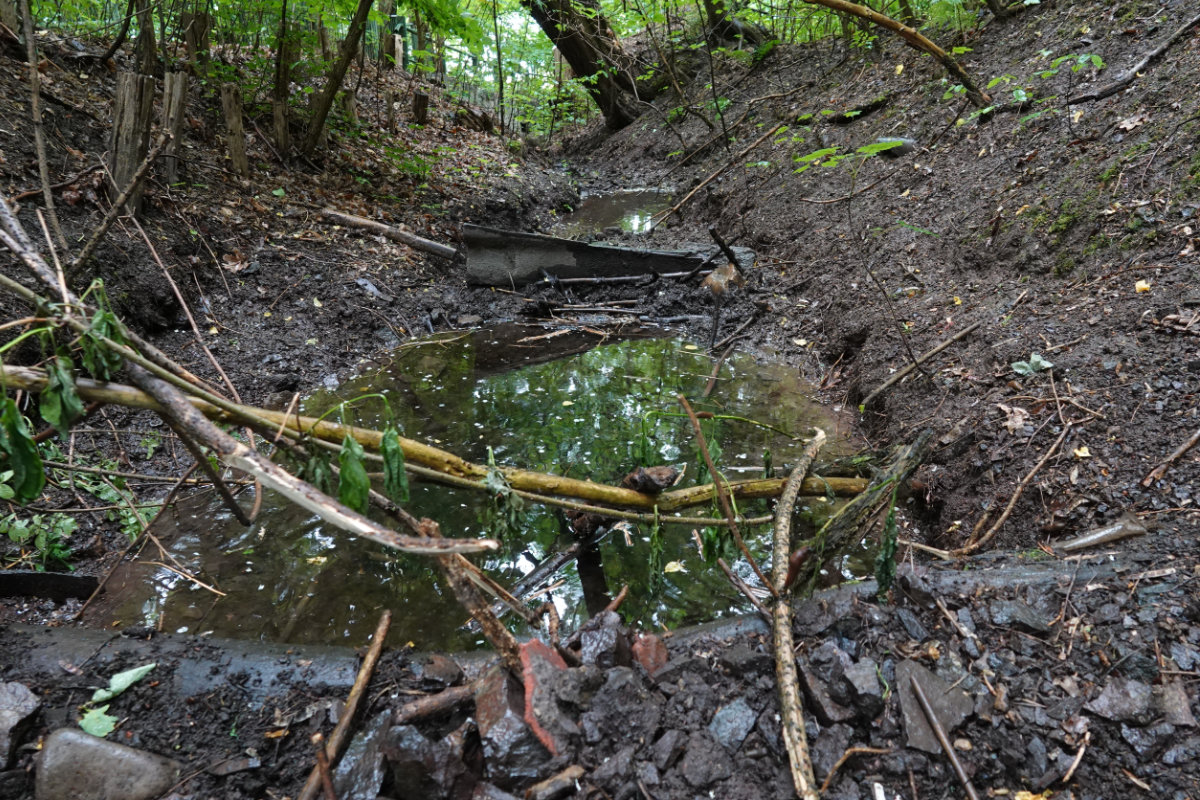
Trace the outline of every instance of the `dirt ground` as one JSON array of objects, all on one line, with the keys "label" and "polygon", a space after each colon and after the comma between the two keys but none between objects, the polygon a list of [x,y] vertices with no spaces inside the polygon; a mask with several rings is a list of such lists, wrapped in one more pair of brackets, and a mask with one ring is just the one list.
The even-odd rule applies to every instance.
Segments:
[{"label": "dirt ground", "polygon": [[[461,222],[543,231],[585,190],[664,185],[687,203],[639,242],[655,248],[708,240],[708,226],[758,253],[758,264],[728,301],[722,331],[746,351],[775,352],[809,377],[826,402],[854,409],[915,357],[976,326],[862,408],[862,430],[881,452],[932,428],[937,446],[914,479],[903,538],[946,551],[992,533],[977,556],[942,564],[926,550],[901,551],[915,572],[888,605],[850,589],[808,604],[797,625],[818,781],[849,747],[869,747],[837,769],[828,797],[868,797],[879,782],[891,798],[961,797],[963,792],[940,749],[912,747],[913,713],[903,682],[917,663],[968,694],[971,708],[951,739],[978,790],[1101,798],[1127,794],[1200,797],[1195,720],[1200,633],[1194,493],[1200,465],[1194,450],[1147,477],[1200,427],[1195,396],[1200,366],[1196,207],[1200,206],[1200,36],[1194,26],[1110,97],[1065,103],[1116,81],[1193,17],[1189,3],[1042,3],[1009,20],[937,36],[981,82],[996,77],[994,111],[974,117],[933,61],[882,35],[869,53],[832,44],[778,48],[757,66],[738,58],[725,64],[718,83],[730,102],[711,130],[693,114],[668,131],[669,96],[616,135],[594,125],[546,152],[462,128],[440,99],[429,127],[388,135],[339,131],[318,163],[280,166],[261,136],[252,136],[253,181],[240,182],[221,160],[219,104],[194,96],[181,185],[152,184],[144,225],[209,347],[245,402],[284,405],[293,393],[334,381],[408,337],[469,324],[545,318],[564,300],[558,289],[504,290],[467,286],[462,266],[317,218],[324,205],[397,224],[436,241],[456,243]],[[777,710],[768,636],[744,634],[674,643],[666,678],[639,665],[558,681],[557,705],[583,729],[567,751],[585,771],[578,797],[788,796],[790,780],[772,720]],[[119,225],[94,262],[118,313],[191,370],[218,381],[168,283],[134,228]],[[92,166],[104,148],[113,77],[84,63],[47,71],[51,175],[70,177]],[[275,720],[269,703],[235,746],[254,748],[264,766],[221,778],[205,773],[178,796],[291,797],[311,763],[302,735],[262,741]],[[578,301],[633,300],[648,320],[686,317],[684,333],[704,341],[711,299],[697,286],[663,281],[647,286],[572,288]],[[22,66],[8,56],[0,64],[6,197],[38,188]],[[138,450],[150,418],[109,407],[82,425],[74,451],[118,452],[129,471],[177,472],[170,446],[148,461]],[[220,693],[188,707],[189,773],[231,757]],[[163,700],[139,688],[127,716],[126,740],[168,754],[183,735],[152,713]],[[79,571],[103,574],[125,546],[122,534],[93,514],[73,537]],[[82,236],[100,220],[92,173],[57,191],[68,235]],[[915,149],[899,157],[850,158],[797,172],[803,156],[827,147],[850,153],[885,136],[913,139]],[[1056,542],[1131,518],[1149,533],[1065,557]],[[61,624],[78,604],[10,599],[0,620]],[[379,677],[376,711],[426,690],[396,655],[396,670]],[[741,739],[710,723],[739,697],[756,720]],[[359,96],[365,119],[377,125],[382,83],[365,79]],[[28,792],[26,750],[1,786]],[[462,719],[426,721],[425,736],[446,736]],[[39,682],[5,657],[0,678]],[[34,195],[20,204],[20,219],[35,232]],[[6,321],[29,313],[5,295],[0,308]],[[617,711],[641,704],[640,723],[624,727]],[[47,701],[65,709],[71,693],[47,688]],[[990,569],[994,578],[969,585],[952,581]],[[485,776],[518,794],[531,779],[511,783]],[[293,688],[284,705],[322,687]]]}]

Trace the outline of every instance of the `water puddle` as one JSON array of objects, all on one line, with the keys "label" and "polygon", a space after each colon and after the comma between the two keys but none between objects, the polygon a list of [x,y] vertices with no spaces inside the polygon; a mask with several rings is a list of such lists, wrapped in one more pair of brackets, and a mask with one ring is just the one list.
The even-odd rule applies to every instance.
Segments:
[{"label": "water puddle", "polygon": [[582,238],[614,227],[629,233],[644,233],[651,229],[653,215],[670,207],[672,196],[669,192],[657,189],[646,188],[622,190],[585,196],[579,206],[571,213],[564,217],[554,234],[566,238]]},{"label": "water puddle", "polygon": [[[726,361],[709,399],[701,401],[713,364],[702,350],[679,340],[640,336],[611,342],[585,332],[512,328],[438,337],[404,346],[385,367],[306,400],[303,412],[315,416],[349,399],[377,392],[388,400],[366,399],[346,411],[344,421],[378,428],[390,412],[409,434],[478,462],[487,463],[489,447],[496,463],[614,483],[640,462],[645,447],[654,463],[687,465],[683,485],[698,483],[694,440],[675,397],[683,392],[699,410],[741,418],[715,421],[718,462],[731,478],[760,476],[766,451],[777,466],[792,463],[803,445],[789,437],[819,424],[832,435],[827,455],[856,451],[838,420],[812,401],[794,370],[737,353]],[[246,529],[208,495],[193,497],[162,518],[154,532],[175,559],[226,596],[219,597],[161,566],[162,555],[148,546],[137,563],[115,574],[103,601],[87,619],[92,625],[157,627],[168,631],[300,643],[362,643],[385,607],[393,610],[393,641],[412,641],[421,649],[469,649],[483,644],[479,635],[464,628],[465,616],[427,559],[400,555],[342,532],[267,493],[257,523]],[[717,568],[705,566],[694,544],[693,526],[664,525],[661,581],[650,580],[650,526],[629,523],[609,533],[589,556],[560,570],[540,588],[552,598],[566,624],[573,627],[626,583],[631,591],[621,611],[631,623],[653,629],[672,628],[744,611],[746,605]],[[527,503],[510,517],[520,535],[504,533],[501,510],[480,492],[413,481],[410,512],[436,519],[447,537],[505,536],[503,551],[476,559],[500,583],[513,587],[551,553],[574,541],[559,510]],[[764,526],[748,534],[756,553],[769,553],[769,530]],[[740,509],[748,516],[767,513],[766,501],[753,501]],[[699,507],[685,513],[703,515],[713,510]]]}]

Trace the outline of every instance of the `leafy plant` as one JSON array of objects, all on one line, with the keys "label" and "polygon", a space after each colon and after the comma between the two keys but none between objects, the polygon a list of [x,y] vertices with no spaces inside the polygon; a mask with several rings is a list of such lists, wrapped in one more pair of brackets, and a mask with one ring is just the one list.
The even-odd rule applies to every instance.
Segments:
[{"label": "leafy plant", "polygon": [[45,485],[42,460],[24,419],[12,398],[4,397],[0,404],[0,452],[5,458],[1,465],[6,464],[11,475],[5,482],[12,489],[12,499],[21,504],[27,503],[39,497]]},{"label": "leafy plant", "polygon": [[1049,369],[1053,367],[1053,363],[1046,360],[1038,353],[1032,352],[1029,360],[1013,362],[1010,366],[1017,374],[1024,376],[1031,376],[1037,372]]},{"label": "leafy plant", "polygon": [[107,688],[96,690],[90,701],[82,707],[84,713],[79,722],[81,729],[90,734],[101,738],[105,737],[115,729],[120,719],[107,713],[110,702],[141,680],[157,666],[154,662],[117,673],[111,677]]},{"label": "leafy plant", "polygon": [[[0,532],[5,534],[24,551],[28,547],[31,552],[23,552],[14,563],[29,562],[37,571],[44,571],[52,562],[67,563],[73,551],[64,543],[77,528],[77,523],[71,516],[64,514],[35,514],[26,518],[19,518],[15,512],[0,519]],[[0,481],[4,481],[11,471],[0,474]],[[0,483],[0,489],[4,488],[4,484]]]}]

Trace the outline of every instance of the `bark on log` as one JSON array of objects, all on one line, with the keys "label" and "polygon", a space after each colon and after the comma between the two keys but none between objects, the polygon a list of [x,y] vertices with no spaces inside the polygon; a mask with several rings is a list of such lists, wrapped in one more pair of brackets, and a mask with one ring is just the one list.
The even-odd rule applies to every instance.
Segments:
[{"label": "bark on log", "polygon": [[175,184],[178,180],[179,151],[186,108],[188,78],[187,73],[180,71],[166,73],[164,85],[164,127],[172,133],[164,151],[164,163],[165,177],[168,184]]},{"label": "bark on log", "polygon": [[[112,135],[109,152],[114,196],[128,186],[148,151],[154,99],[155,81],[153,77],[127,72],[118,74]],[[126,202],[126,211],[136,216],[140,210],[144,189],[139,185]]]},{"label": "bark on log", "polygon": [[419,125],[426,125],[428,120],[429,95],[425,92],[419,91],[413,94],[412,107],[412,111],[414,122]]},{"label": "bark on log", "polygon": [[239,85],[232,83],[226,83],[221,85],[221,93],[222,105],[226,123],[229,152],[233,170],[245,179],[251,177],[246,152],[242,113],[242,100]]}]

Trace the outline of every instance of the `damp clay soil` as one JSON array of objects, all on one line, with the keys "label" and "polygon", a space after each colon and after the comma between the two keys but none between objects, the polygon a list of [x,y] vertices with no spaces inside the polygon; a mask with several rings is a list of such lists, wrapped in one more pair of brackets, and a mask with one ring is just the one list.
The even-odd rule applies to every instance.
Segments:
[{"label": "damp clay soil", "polygon": [[[880,454],[932,430],[934,447],[902,496],[898,584],[882,602],[869,581],[797,601],[795,633],[808,740],[822,797],[963,798],[968,793],[912,694],[914,679],[930,697],[953,756],[979,796],[1200,797],[1198,523],[1199,450],[1177,452],[1200,428],[1200,292],[1195,211],[1200,204],[1200,32],[1191,3],[1040,3],[1006,20],[932,32],[994,96],[995,108],[977,115],[932,61],[882,33],[868,52],[832,42],[775,49],[757,64],[734,53],[715,62],[723,119],[674,118],[666,95],[624,131],[584,128],[545,152],[463,128],[435,91],[431,125],[388,139],[336,130],[318,161],[281,166],[261,136],[250,139],[254,179],[241,183],[220,160],[218,103],[195,94],[186,134],[185,182],[150,185],[143,225],[196,323],[198,335],[135,227],[117,226],[93,263],[119,315],[201,377],[222,381],[196,342],[201,339],[247,403],[285,407],[295,393],[339,381],[417,334],[508,321],[612,333],[632,316],[569,309],[618,307],[709,342],[713,298],[694,281],[486,288],[467,285],[463,264],[320,219],[316,209],[332,206],[454,245],[462,222],[546,233],[579,192],[663,186],[681,206],[647,235],[604,234],[616,243],[666,249],[709,240],[708,227],[758,255],[743,284],[726,293],[718,338],[745,352],[773,352],[810,378],[826,402],[860,412],[861,431]],[[499,678],[476,659],[459,667],[390,642],[352,729],[362,738],[336,783],[339,797],[506,797],[570,769],[559,797],[792,797],[769,636],[757,622],[691,635],[628,631],[603,616],[579,638],[582,667],[561,667],[548,650],[527,644],[524,685]],[[14,736],[0,795],[30,797],[42,737],[77,720],[81,703],[116,670],[156,660],[156,672],[110,704],[121,725],[109,738],[180,762],[175,797],[295,797],[313,764],[312,732],[329,734],[359,658],[351,651],[274,653],[278,671],[256,672],[228,645],[139,630],[65,646],[79,601],[13,598],[0,610],[0,679],[28,686],[43,706]],[[79,242],[100,220],[92,171],[106,143],[112,78],[86,65],[48,74],[51,180],[82,176],[55,191],[67,239]],[[108,407],[77,426],[70,457],[112,456],[126,472],[179,476],[190,461],[152,417]],[[0,62],[7,139],[0,168],[9,199],[38,188],[23,68],[8,54]],[[128,542],[112,521],[85,512],[69,541],[77,574],[105,574]],[[451,686],[469,686],[454,707],[408,721],[408,704]],[[1137,535],[1067,552],[1063,542],[1103,527]],[[382,86],[362,81],[362,116],[379,126]],[[897,136],[912,142],[892,157],[852,155],[861,147]],[[916,357],[954,338],[918,369],[888,385]],[[39,230],[30,193],[18,213],[30,232]],[[5,320],[30,313],[3,294]],[[202,662],[209,682],[183,679]],[[692,71],[697,98],[711,76]]]}]

